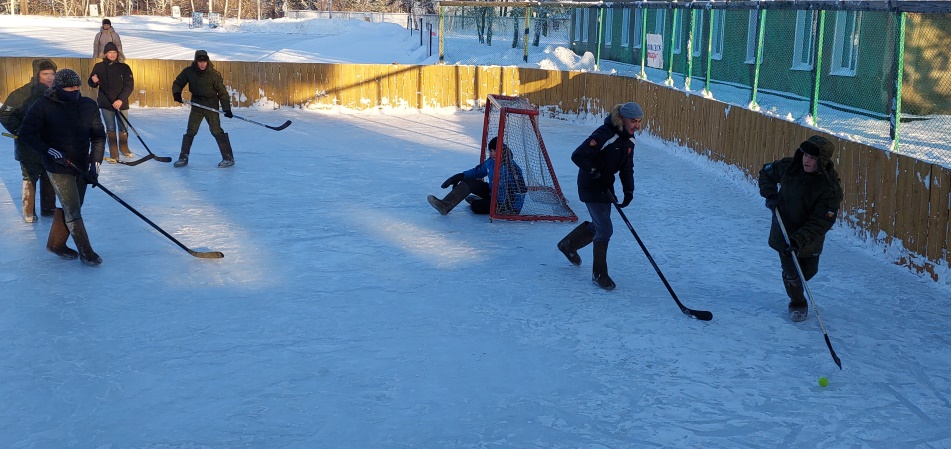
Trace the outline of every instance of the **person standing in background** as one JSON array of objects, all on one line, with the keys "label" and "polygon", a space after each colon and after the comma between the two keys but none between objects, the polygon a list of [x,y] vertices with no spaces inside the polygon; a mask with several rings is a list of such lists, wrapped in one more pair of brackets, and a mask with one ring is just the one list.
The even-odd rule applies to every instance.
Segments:
[{"label": "person standing in background", "polygon": [[[91,87],[99,89],[97,101],[105,123],[109,153],[109,157],[104,158],[105,162],[114,163],[118,162],[119,152],[125,157],[130,158],[134,157],[128,146],[128,132],[124,117],[128,116],[129,98],[134,88],[134,81],[131,69],[124,61],[124,57],[113,42],[109,42],[105,46],[104,58],[94,66],[87,83]],[[123,117],[117,117],[121,113]]]},{"label": "person standing in background", "polygon": [[104,57],[105,47],[106,44],[111,42],[115,44],[119,53],[122,53],[122,45],[119,35],[112,26],[110,19],[104,18],[102,21],[102,25],[100,31],[95,35],[93,46],[94,44],[92,59],[99,59]]}]

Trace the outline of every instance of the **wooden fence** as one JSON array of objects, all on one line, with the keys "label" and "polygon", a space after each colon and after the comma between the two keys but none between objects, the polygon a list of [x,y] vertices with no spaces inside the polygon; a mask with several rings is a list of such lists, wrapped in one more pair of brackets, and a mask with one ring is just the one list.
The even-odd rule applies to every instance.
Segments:
[{"label": "wooden fence", "polygon": [[[233,105],[241,108],[263,99],[282,106],[337,105],[357,109],[384,106],[411,108],[443,107],[478,108],[489,93],[525,96],[532,103],[558,112],[602,114],[616,103],[635,100],[646,108],[646,130],[659,137],[694,150],[712,159],[735,165],[753,178],[764,163],[789,155],[797,144],[816,132],[792,122],[632,78],[596,74],[509,67],[426,66],[252,62],[214,62],[232,93]],[[911,254],[894,262],[938,280],[937,266],[951,267],[951,169],[818,132],[836,144],[836,165],[842,179],[845,196],[840,218],[867,240],[906,248]],[[171,92],[172,80],[190,61],[156,60],[129,60],[137,85],[129,101],[141,107],[174,107]],[[0,58],[0,99],[30,79],[32,58]],[[95,61],[84,58],[51,58],[61,67],[74,68],[85,80]],[[83,93],[91,97],[95,92],[84,84]]]}]

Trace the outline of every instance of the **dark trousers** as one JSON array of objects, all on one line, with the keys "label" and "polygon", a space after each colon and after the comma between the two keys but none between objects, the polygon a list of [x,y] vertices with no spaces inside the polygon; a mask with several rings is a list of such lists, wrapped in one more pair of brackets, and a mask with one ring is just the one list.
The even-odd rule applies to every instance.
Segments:
[{"label": "dark trousers", "polygon": [[611,213],[613,206],[611,203],[598,203],[590,202],[585,204],[591,217],[591,227],[595,234],[593,242],[609,242],[613,232],[613,224],[611,218]]},{"label": "dark trousers", "polygon": [[58,198],[63,209],[66,223],[70,223],[82,218],[81,213],[81,207],[84,201],[87,185],[84,179],[77,175],[70,174],[48,173],[48,175]]},{"label": "dark trousers", "polygon": [[22,177],[24,181],[36,182],[42,178],[48,177],[43,165],[42,162],[38,163],[24,162],[20,162]]},{"label": "dark trousers", "polygon": [[470,193],[479,196],[480,199],[471,202],[470,207],[473,212],[477,214],[489,214],[491,205],[491,188],[488,183],[480,179],[467,178],[462,181],[467,183],[470,189]]},{"label": "dark trousers", "polygon": [[[819,262],[819,256],[812,257],[798,258],[799,263],[806,281],[810,280],[818,272]],[[779,254],[784,278],[789,279],[798,279],[799,276],[795,267],[792,257],[786,255],[780,252]]]},{"label": "dark trousers", "polygon": [[188,120],[188,124],[186,134],[193,137],[196,135],[203,120],[207,121],[210,131],[213,136],[217,136],[226,134],[220,125],[220,117],[219,113],[203,109],[196,107],[192,107]]}]

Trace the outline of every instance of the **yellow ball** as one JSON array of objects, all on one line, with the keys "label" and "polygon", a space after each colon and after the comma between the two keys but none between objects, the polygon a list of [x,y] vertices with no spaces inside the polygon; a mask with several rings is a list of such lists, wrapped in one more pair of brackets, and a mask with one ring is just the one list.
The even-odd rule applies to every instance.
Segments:
[{"label": "yellow ball", "polygon": [[825,377],[821,377],[818,379],[818,383],[820,387],[824,387],[828,386],[829,382],[827,378]]}]

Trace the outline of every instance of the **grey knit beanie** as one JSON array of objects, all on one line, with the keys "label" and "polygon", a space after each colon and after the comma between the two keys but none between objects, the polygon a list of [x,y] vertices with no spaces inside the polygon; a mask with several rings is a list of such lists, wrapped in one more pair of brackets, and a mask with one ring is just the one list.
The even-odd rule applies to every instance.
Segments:
[{"label": "grey knit beanie", "polygon": [[643,109],[635,102],[629,102],[622,105],[619,112],[622,117],[633,120],[642,119],[644,115]]}]

